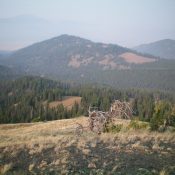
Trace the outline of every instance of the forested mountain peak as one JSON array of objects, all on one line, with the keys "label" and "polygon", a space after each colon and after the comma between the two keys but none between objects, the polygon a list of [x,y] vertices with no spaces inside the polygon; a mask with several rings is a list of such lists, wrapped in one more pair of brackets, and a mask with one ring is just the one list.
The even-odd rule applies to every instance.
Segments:
[{"label": "forested mountain peak", "polygon": [[37,43],[14,52],[9,57],[0,60],[0,63],[11,68],[18,70],[25,73],[25,75],[32,75],[66,81],[72,81],[80,83],[104,84],[121,88],[129,88],[129,87],[159,89],[174,90],[174,85],[172,78],[174,75],[174,66],[175,62],[166,60],[160,60],[155,57],[148,55],[140,54],[127,48],[113,44],[97,43],[83,38],[64,34],[60,36],[56,37]]},{"label": "forested mountain peak", "polygon": [[140,64],[149,62],[153,62],[157,59],[148,57],[137,53],[127,48],[120,46],[112,44],[96,43],[89,40],[74,36],[64,34],[60,36],[43,41],[17,51],[4,61],[4,64],[7,64],[13,67],[19,67],[24,70],[28,72],[36,72],[40,74],[48,74],[51,72],[58,75],[60,69],[62,71],[68,69],[70,70],[71,68],[75,69],[82,68],[82,66],[85,70],[88,66],[96,66],[103,70],[126,69],[130,69],[130,64]]}]

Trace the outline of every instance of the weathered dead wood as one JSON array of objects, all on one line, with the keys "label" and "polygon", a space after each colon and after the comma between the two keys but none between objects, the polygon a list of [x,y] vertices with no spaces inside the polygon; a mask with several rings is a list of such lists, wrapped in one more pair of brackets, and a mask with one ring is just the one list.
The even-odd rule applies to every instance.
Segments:
[{"label": "weathered dead wood", "polygon": [[[115,119],[116,118],[130,119],[132,117],[132,113],[133,113],[132,109],[130,105],[130,103],[123,101],[125,102],[118,101],[120,100],[115,100],[111,105],[110,111],[107,112],[99,111],[97,107],[92,107],[90,106],[88,110],[89,116],[88,122],[89,122],[88,126],[85,128],[89,128],[89,130],[98,134],[100,134],[104,131],[106,124],[112,123]],[[80,123],[76,129],[77,135],[81,135],[83,132],[83,127]]]},{"label": "weathered dead wood", "polygon": [[132,116],[133,111],[131,107],[130,103],[123,101],[125,102],[118,101],[120,100],[115,100],[114,103],[112,103],[110,110],[110,112],[113,117],[126,119],[130,119]]},{"label": "weathered dead wood", "polygon": [[106,113],[102,111],[93,110],[92,112],[89,108],[89,129],[94,132],[100,134],[102,133],[107,119],[106,120],[106,116],[105,118]]}]

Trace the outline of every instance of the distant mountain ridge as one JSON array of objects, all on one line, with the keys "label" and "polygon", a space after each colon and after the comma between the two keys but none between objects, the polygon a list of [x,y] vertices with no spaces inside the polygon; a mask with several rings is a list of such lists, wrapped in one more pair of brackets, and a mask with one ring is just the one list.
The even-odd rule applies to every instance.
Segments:
[{"label": "distant mountain ridge", "polygon": [[101,43],[96,43],[89,40],[74,36],[68,35],[62,35],[51,39],[36,43],[32,45],[16,51],[10,56],[0,60],[0,64],[4,65],[27,75],[31,75],[45,77],[63,81],[69,81],[84,84],[95,84],[106,85],[118,88],[146,88],[168,90],[175,90],[175,84],[173,80],[175,76],[175,61],[169,60],[159,59],[153,56],[146,54],[142,54],[127,48],[118,45]]},{"label": "distant mountain ridge", "polygon": [[133,49],[139,52],[153,55],[161,58],[168,59],[175,59],[175,40],[169,39],[166,39],[162,40],[154,42],[148,44],[144,44],[134,47]]},{"label": "distant mountain ridge", "polygon": [[100,68],[104,70],[125,69],[130,69],[130,64],[141,64],[147,62],[153,62],[157,60],[154,58],[149,58],[133,51],[129,49],[118,45],[110,44],[99,43],[95,43],[89,40],[78,37],[67,35],[62,35],[57,37],[37,43],[17,51],[5,60],[5,64],[11,67],[17,67],[26,71],[27,72],[36,72],[40,74],[48,74],[51,72],[58,73],[56,72],[62,71],[66,69],[77,69],[81,67],[86,68],[89,66],[95,66]]}]

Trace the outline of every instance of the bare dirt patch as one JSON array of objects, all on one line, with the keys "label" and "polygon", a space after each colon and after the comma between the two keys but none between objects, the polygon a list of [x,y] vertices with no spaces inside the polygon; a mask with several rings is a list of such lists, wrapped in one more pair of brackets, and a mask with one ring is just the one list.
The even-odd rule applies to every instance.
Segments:
[{"label": "bare dirt patch", "polygon": [[126,62],[130,63],[141,64],[145,63],[154,62],[157,60],[155,59],[146,57],[137,55],[133,53],[127,52],[125,53],[120,55],[120,57],[124,59]]},{"label": "bare dirt patch", "polygon": [[108,59],[108,57],[100,61],[99,62],[100,65],[108,66],[112,69],[114,69],[118,66],[117,65],[112,59],[112,58],[109,57]]},{"label": "bare dirt patch", "polygon": [[80,57],[82,56],[79,55],[74,55],[76,56],[72,56],[71,59],[68,64],[69,67],[78,68],[82,65],[86,66],[87,65],[91,63],[94,58],[95,57],[91,57],[85,58],[84,59]]}]

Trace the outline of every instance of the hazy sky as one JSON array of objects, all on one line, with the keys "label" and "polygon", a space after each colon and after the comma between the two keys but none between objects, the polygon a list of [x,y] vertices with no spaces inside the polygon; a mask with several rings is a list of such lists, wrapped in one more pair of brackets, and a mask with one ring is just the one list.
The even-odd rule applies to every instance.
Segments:
[{"label": "hazy sky", "polygon": [[[146,43],[166,38],[175,39],[175,0],[0,0],[0,49],[11,49],[11,50],[25,46],[34,42],[59,35],[64,33],[81,36],[82,37],[101,42],[114,43],[129,47],[132,47],[139,44]],[[33,16],[30,21],[28,17],[25,20],[26,15]],[[23,15],[22,20],[16,17]],[[38,19],[40,27],[36,25]],[[13,20],[6,19],[11,17]],[[27,21],[30,25],[26,25]],[[22,28],[20,23],[23,23]]]}]

